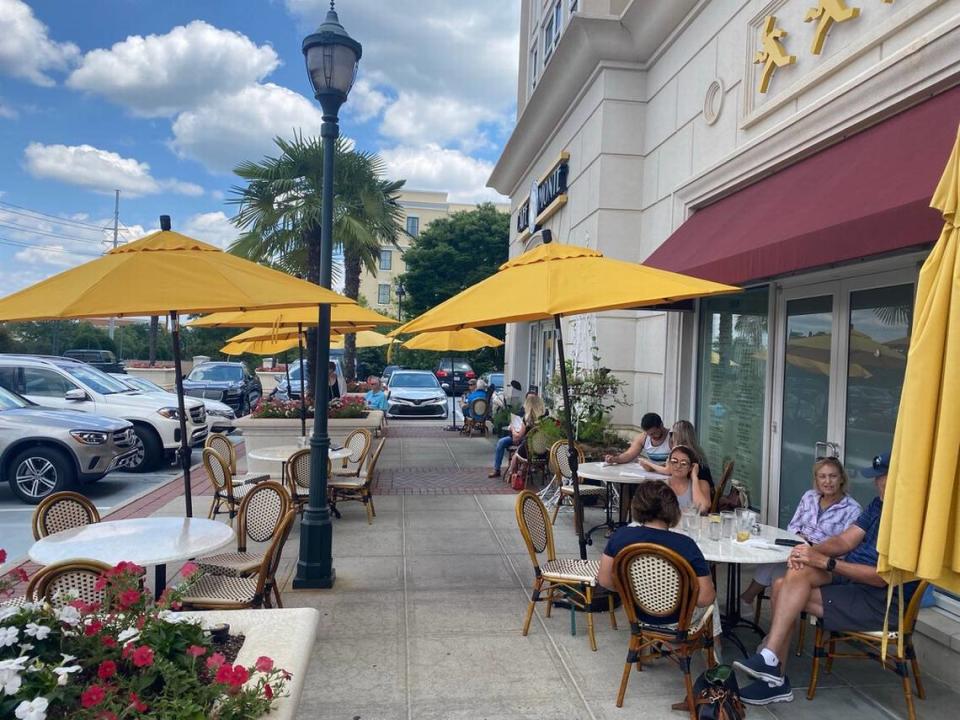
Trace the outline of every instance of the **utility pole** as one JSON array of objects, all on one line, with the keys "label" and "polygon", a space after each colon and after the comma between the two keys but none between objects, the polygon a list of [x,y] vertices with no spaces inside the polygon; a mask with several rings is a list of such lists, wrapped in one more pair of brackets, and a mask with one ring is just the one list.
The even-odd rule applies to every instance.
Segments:
[{"label": "utility pole", "polygon": [[[120,189],[115,189],[115,208],[113,234],[113,249],[118,248],[119,205]],[[108,337],[113,340],[115,332],[116,321],[114,317],[110,317],[108,327]]]}]

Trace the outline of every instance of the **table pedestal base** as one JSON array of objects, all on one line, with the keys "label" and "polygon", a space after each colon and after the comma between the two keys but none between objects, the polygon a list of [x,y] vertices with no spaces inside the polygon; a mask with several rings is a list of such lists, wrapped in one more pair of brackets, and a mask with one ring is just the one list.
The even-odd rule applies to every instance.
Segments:
[{"label": "table pedestal base", "polygon": [[755,623],[743,617],[740,610],[741,574],[739,564],[727,563],[726,612],[721,615],[722,637],[729,639],[741,652],[746,658],[753,653],[748,653],[746,647],[734,631],[739,627],[747,628],[758,634],[762,639],[767,633]]}]

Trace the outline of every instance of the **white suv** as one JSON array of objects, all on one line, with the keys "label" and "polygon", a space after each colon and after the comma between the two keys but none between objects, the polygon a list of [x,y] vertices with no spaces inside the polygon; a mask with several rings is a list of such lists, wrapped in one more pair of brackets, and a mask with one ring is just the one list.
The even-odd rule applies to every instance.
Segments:
[{"label": "white suv", "polygon": [[[103,416],[127,420],[133,424],[137,451],[125,469],[136,472],[147,472],[159,466],[166,457],[172,458],[180,444],[179,412],[175,403],[165,398],[132,390],[122,382],[87,364],[66,358],[56,357],[0,354],[0,385],[42,406],[91,412]],[[190,445],[202,445],[208,433],[206,411],[202,401],[186,397],[188,441]]]}]

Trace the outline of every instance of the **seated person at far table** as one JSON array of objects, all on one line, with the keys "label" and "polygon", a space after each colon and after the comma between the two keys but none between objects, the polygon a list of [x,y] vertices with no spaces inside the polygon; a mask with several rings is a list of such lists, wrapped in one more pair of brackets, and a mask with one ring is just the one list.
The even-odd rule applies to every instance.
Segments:
[{"label": "seated person at far table", "polygon": [[[711,489],[711,498],[714,483],[711,471],[707,462],[705,453],[699,444],[695,427],[689,420],[678,420],[672,427],[669,433],[670,444],[674,447],[681,445],[692,449],[697,457],[698,477],[707,482]],[[652,472],[663,474],[670,474],[665,464],[656,463],[641,456],[637,460],[644,468]]]},{"label": "seated person at far table", "polygon": [[712,500],[712,496],[709,484],[699,476],[699,465],[694,450],[682,445],[676,445],[671,452],[665,468],[670,480],[665,483],[676,495],[681,511],[691,507],[696,507],[701,514],[709,511]]},{"label": "seated person at far table", "polygon": [[388,405],[386,396],[381,387],[380,378],[376,376],[372,375],[367,378],[367,384],[369,388],[364,397],[365,404],[369,408],[386,412]]},{"label": "seated person at far table", "polygon": [[666,461],[672,448],[672,445],[669,434],[663,424],[662,418],[657,413],[647,413],[641,419],[641,432],[631,443],[627,450],[617,455],[606,455],[604,461],[610,464],[620,464],[632,462],[642,454],[650,460],[659,463]]},{"label": "seated person at far table", "polygon": [[[886,613],[887,583],[876,571],[878,557],[877,542],[890,454],[874,457],[873,467],[860,471],[863,476],[875,478],[878,495],[848,530],[815,545],[799,545],[790,552],[786,576],[774,581],[773,614],[770,632],[764,640],[760,651],[746,659],[734,661],[733,666],[756,680],[741,689],[743,703],[755,705],[792,701],[793,695],[789,679],[785,674],[783,664],[788,655],[791,632],[801,610],[822,619],[825,630],[874,631],[882,629]],[[919,584],[915,581],[904,585],[904,603],[908,602]],[[892,630],[896,625],[898,597],[895,592],[890,613]]]},{"label": "seated person at far table", "polygon": [[472,403],[477,399],[486,399],[486,383],[482,380],[471,379],[468,383],[468,394],[463,397],[461,407],[464,418],[472,418]]}]

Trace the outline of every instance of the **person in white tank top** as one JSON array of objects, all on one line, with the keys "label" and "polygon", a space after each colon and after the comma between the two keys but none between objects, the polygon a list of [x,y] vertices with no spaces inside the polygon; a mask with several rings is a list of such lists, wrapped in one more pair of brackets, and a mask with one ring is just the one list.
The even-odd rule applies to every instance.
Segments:
[{"label": "person in white tank top", "polygon": [[624,452],[617,455],[607,455],[603,461],[612,464],[619,464],[632,462],[642,455],[654,462],[661,464],[665,463],[670,454],[672,447],[669,434],[663,423],[662,419],[657,413],[646,413],[641,420],[641,432]]}]

